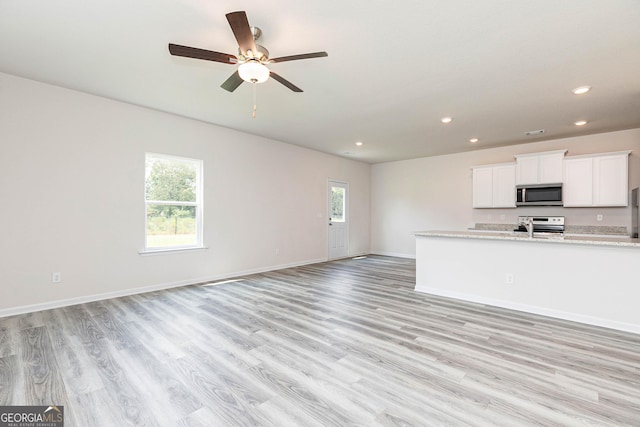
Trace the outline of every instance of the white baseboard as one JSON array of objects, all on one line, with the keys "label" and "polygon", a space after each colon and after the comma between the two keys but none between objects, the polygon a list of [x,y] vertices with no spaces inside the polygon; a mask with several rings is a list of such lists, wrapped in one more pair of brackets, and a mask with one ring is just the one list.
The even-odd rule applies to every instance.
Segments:
[{"label": "white baseboard", "polygon": [[640,334],[640,325],[625,323],[581,314],[550,309],[548,308],[517,303],[509,301],[486,298],[475,295],[448,291],[434,288],[416,286],[415,290],[419,292],[471,302],[509,309],[534,314],[566,320],[633,333]]},{"label": "white baseboard", "polygon": [[324,258],[273,266],[259,268],[220,275],[194,278],[183,281],[172,282],[136,288],[132,288],[111,292],[88,295],[36,304],[16,307],[0,310],[0,318],[16,315],[35,312],[91,302],[145,293],[179,287],[227,279],[242,276],[295,267],[328,261]]},{"label": "white baseboard", "polygon": [[371,254],[373,255],[377,255],[394,257],[410,259],[416,259],[416,255],[414,254],[407,254],[392,252],[376,251],[372,251]]}]

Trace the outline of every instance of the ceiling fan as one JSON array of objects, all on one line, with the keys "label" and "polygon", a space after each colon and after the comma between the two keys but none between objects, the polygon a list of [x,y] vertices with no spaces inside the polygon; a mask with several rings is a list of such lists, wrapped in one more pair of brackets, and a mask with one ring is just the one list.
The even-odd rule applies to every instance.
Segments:
[{"label": "ceiling fan", "polygon": [[267,68],[266,64],[328,56],[327,52],[317,52],[273,58],[269,58],[269,53],[267,49],[255,43],[261,36],[261,30],[257,27],[250,27],[245,11],[237,11],[226,14],[226,17],[238,43],[238,56],[171,43],[168,45],[171,55],[212,61],[229,64],[240,64],[237,70],[220,86],[231,93],[245,81],[252,83],[262,83],[270,77],[287,87],[295,92],[304,92],[300,88]]}]

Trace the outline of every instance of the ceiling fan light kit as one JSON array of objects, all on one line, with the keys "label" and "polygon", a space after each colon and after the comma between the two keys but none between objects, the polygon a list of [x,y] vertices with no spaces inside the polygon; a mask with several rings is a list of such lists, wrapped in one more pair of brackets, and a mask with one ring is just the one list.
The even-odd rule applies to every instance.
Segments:
[{"label": "ceiling fan light kit", "polygon": [[251,83],[262,83],[266,81],[269,77],[270,72],[268,68],[257,60],[250,60],[243,63],[238,67],[238,72],[241,78],[245,81]]}]

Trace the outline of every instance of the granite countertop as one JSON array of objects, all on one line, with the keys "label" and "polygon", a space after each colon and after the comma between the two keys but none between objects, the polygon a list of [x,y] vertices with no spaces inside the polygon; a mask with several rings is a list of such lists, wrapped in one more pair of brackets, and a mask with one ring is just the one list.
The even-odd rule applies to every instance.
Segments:
[{"label": "granite countertop", "polygon": [[430,237],[440,237],[463,238],[495,240],[504,240],[534,242],[556,244],[574,244],[604,246],[631,247],[640,248],[640,239],[626,236],[608,236],[586,235],[565,235],[561,237],[556,235],[542,234],[529,238],[527,234],[510,231],[482,231],[478,230],[460,231],[443,231],[436,230],[432,231],[419,231],[414,233],[415,236]]},{"label": "granite countertop", "polygon": [[[627,237],[629,236],[629,232],[625,226],[604,226],[582,225],[565,225],[565,234],[571,235],[572,234],[601,235]],[[476,223],[474,227],[468,230],[500,231],[512,231],[519,226],[515,224],[493,223]]]}]

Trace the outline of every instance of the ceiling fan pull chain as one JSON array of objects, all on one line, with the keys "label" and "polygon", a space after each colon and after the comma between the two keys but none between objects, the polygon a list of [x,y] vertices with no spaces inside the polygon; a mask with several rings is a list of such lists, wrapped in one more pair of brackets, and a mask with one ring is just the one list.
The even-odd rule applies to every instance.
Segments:
[{"label": "ceiling fan pull chain", "polygon": [[256,83],[252,83],[253,89],[253,109],[252,118],[255,118],[256,116],[257,105],[256,98]]}]

